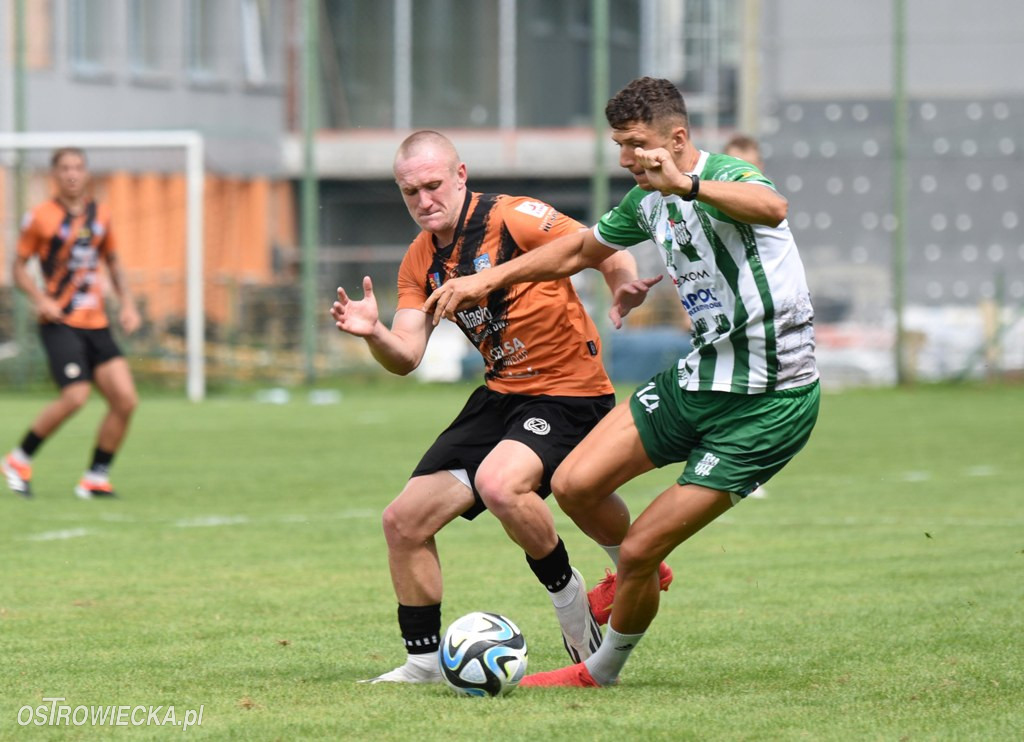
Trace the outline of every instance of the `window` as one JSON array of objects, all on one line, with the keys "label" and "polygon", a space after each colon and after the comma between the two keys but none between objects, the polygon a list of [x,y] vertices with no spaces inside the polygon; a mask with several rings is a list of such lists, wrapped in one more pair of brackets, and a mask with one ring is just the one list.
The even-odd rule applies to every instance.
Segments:
[{"label": "window", "polygon": [[159,0],[129,0],[128,11],[128,44],[129,68],[133,75],[143,77],[164,76],[169,73],[170,55],[170,44],[174,36],[168,31],[172,28],[173,20],[171,15],[174,5]]},{"label": "window", "polygon": [[284,20],[282,16],[283,4],[270,0],[242,0],[241,10],[242,51],[246,83],[251,85],[262,86],[281,82],[283,78],[281,67],[281,53],[283,38],[281,32],[284,26]]},{"label": "window", "polygon": [[225,77],[225,67],[230,54],[234,48],[230,41],[233,37],[228,31],[233,27],[229,24],[227,14],[235,4],[216,0],[188,0],[188,29],[187,46],[188,74],[193,81],[201,83],[222,82]]},{"label": "window", "polygon": [[[589,126],[592,119],[592,65],[593,41],[591,4],[589,0],[567,0],[555,3],[544,0],[518,0],[517,39],[517,125],[523,127],[548,127]],[[640,0],[618,0],[610,4],[609,35],[609,97],[639,73]]]},{"label": "window", "polygon": [[476,0],[418,0],[412,3],[414,28],[412,58],[412,124],[416,127],[483,127],[494,128],[498,126],[498,7],[496,2],[480,2]]},{"label": "window", "polygon": [[[510,124],[519,127],[588,127],[592,124],[593,6],[591,0],[516,0],[512,6],[502,0],[322,0],[325,23],[320,37],[325,126],[330,128],[453,127],[496,128]],[[721,127],[735,125],[741,50],[739,38],[741,0],[617,0],[609,3],[609,81],[607,98],[642,73],[670,79],[683,89],[695,126]],[[260,76],[259,50],[265,41],[255,35],[273,1],[244,0],[254,30],[246,34],[249,79]],[[502,69],[502,10],[514,7],[514,70]],[[514,101],[499,99],[501,86],[514,80]]]},{"label": "window", "polygon": [[394,28],[395,22],[394,3],[390,0],[325,0],[328,32],[320,35],[321,65],[325,125],[331,128],[389,128],[393,125],[394,109],[394,79],[395,61]]},{"label": "window", "polygon": [[70,60],[73,71],[77,74],[87,76],[108,76],[112,70],[110,45],[111,9],[109,0],[71,0],[69,6],[69,16]]},{"label": "window", "polygon": [[[321,72],[326,126],[335,128],[452,127],[498,127],[498,4],[497,0],[325,0],[328,32],[321,36]],[[406,28],[410,43],[398,49],[395,38]]]},{"label": "window", "polygon": [[685,0],[683,78],[676,81],[685,96],[691,121],[694,126],[715,128],[735,125],[737,112],[738,80],[740,60],[739,27],[739,7],[736,0]]}]

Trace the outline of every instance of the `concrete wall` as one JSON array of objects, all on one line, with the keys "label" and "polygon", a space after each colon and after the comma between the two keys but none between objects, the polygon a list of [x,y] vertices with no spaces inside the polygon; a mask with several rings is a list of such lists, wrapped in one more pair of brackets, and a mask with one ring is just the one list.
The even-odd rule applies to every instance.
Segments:
[{"label": "concrete wall", "polygon": [[[815,0],[771,0],[762,3],[762,25],[760,37],[764,67],[762,96],[767,98],[856,97],[871,98],[888,96],[892,88],[893,0],[865,0],[840,3]],[[907,62],[906,69],[908,94],[926,96],[992,96],[1020,90],[1020,64],[1024,56],[1024,4],[1013,0],[980,0],[967,4],[950,0],[906,0]]]}]

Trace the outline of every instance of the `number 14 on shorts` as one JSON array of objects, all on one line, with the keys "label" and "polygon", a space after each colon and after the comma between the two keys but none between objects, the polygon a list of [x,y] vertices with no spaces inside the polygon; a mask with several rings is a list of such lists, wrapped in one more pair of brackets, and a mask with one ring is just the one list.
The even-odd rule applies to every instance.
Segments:
[{"label": "number 14 on shorts", "polygon": [[658,394],[654,391],[656,383],[652,381],[637,391],[635,395],[638,400],[643,406],[648,414],[652,413],[658,408],[660,401]]}]

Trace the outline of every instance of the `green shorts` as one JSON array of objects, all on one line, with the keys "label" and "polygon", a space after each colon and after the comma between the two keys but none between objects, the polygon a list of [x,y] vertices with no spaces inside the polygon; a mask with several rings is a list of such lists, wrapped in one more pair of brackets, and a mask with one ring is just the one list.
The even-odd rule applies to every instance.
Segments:
[{"label": "green shorts", "polygon": [[630,396],[630,409],[642,443],[651,461],[659,468],[671,463],[687,461],[678,483],[699,485],[744,497],[781,470],[805,445],[816,422],[819,406],[820,391],[818,381],[797,388],[751,395],[709,391],[688,391],[679,387],[677,369],[670,367],[654,377]]}]

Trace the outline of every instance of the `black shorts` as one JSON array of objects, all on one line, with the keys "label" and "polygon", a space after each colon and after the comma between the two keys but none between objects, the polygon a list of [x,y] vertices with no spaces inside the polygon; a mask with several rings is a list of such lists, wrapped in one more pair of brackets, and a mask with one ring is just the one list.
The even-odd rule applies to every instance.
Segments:
[{"label": "black shorts", "polygon": [[76,382],[92,380],[94,368],[105,362],[123,355],[108,328],[96,329],[81,329],[58,323],[40,324],[40,336],[47,356],[52,377],[60,388]]},{"label": "black shorts", "polygon": [[[414,477],[439,471],[465,469],[472,483],[482,461],[501,440],[521,441],[540,457],[544,470],[538,494],[544,497],[550,494],[550,482],[553,472],[565,457],[614,406],[615,400],[612,394],[593,397],[537,396],[498,393],[482,386],[472,393],[461,412],[424,455],[413,472]],[[474,484],[473,489],[475,504],[461,516],[470,521],[486,509]]]}]

